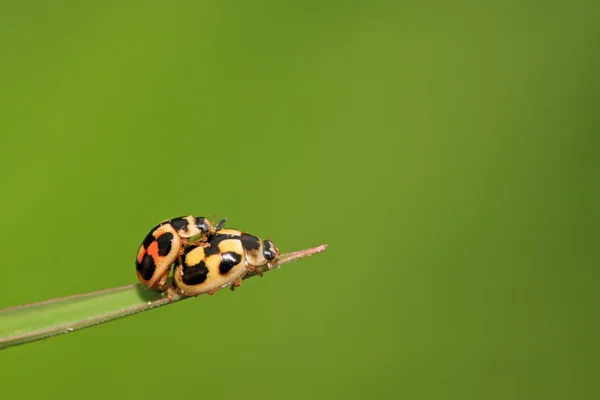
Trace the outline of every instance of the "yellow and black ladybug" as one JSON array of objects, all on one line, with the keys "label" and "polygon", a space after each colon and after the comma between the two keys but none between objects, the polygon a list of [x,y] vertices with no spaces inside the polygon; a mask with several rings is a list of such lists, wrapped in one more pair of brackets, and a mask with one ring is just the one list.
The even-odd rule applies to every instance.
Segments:
[{"label": "yellow and black ladybug", "polygon": [[247,273],[252,272],[262,275],[261,270],[257,267],[267,266],[270,270],[280,255],[279,251],[272,241],[259,239],[258,237],[233,229],[220,229],[207,242],[208,246],[202,245],[187,247],[181,258],[182,262],[176,265],[174,273],[174,286],[181,295],[188,296],[195,296],[205,293],[212,295],[220,289],[231,285],[231,290],[240,286],[243,278]]}]

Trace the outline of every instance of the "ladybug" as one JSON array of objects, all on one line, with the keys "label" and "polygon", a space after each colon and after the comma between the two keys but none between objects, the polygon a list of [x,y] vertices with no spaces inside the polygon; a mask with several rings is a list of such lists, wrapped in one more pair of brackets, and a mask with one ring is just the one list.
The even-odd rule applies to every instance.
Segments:
[{"label": "ladybug", "polygon": [[[224,225],[226,219],[222,219],[216,227],[205,217],[183,216],[163,221],[155,226],[147,235],[139,248],[136,260],[136,269],[139,280],[149,288],[160,291],[165,291],[167,287],[166,283],[173,263],[180,258],[186,246],[195,245],[207,245],[206,240]],[[200,237],[194,240],[189,240],[196,236]]]},{"label": "ladybug", "polygon": [[278,259],[280,254],[278,248],[269,240],[262,240],[255,236],[233,229],[220,229],[208,241],[208,246],[189,246],[182,255],[182,262],[176,265],[174,273],[174,285],[179,294],[186,296],[195,296],[205,293],[212,295],[220,289],[231,285],[231,291],[241,285],[243,277],[250,272],[255,272],[262,277],[262,272],[258,267],[266,265],[270,269],[274,267],[274,262]]}]

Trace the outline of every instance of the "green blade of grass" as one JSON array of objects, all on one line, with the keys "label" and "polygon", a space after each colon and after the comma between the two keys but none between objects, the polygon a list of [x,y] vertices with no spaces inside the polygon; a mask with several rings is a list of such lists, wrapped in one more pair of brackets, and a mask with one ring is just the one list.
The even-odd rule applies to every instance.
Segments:
[{"label": "green blade of grass", "polygon": [[[170,300],[165,294],[150,290],[140,283],[45,301],[2,309],[0,311],[0,349],[46,338],[99,324],[169,304],[189,298],[173,294]],[[277,268],[284,264],[312,255],[325,250],[326,244],[314,248],[283,254],[275,266]],[[246,275],[244,279],[256,276],[254,272]],[[269,272],[264,266],[262,272]]]}]

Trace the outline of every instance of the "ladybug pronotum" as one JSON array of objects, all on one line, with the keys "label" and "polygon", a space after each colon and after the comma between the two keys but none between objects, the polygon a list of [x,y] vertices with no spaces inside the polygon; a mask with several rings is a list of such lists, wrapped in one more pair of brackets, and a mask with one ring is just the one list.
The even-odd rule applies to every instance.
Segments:
[{"label": "ladybug pronotum", "polygon": [[[209,236],[214,234],[225,223],[226,219],[222,219],[216,227],[205,217],[184,216],[166,220],[160,223],[150,231],[140,246],[136,260],[136,269],[139,280],[148,287],[160,291],[165,291],[167,287],[167,280],[173,263],[180,258],[186,246],[195,245],[205,245]],[[200,237],[190,241],[194,236]]]},{"label": "ladybug pronotum", "polygon": [[266,265],[270,270],[279,256],[279,249],[269,240],[263,240],[249,234],[234,229],[220,229],[208,241],[209,246],[191,246],[187,248],[182,256],[182,262],[176,265],[173,279],[176,290],[183,296],[195,296],[205,293],[212,295],[222,288],[231,285],[232,290],[241,285],[243,277],[250,272],[255,272],[262,276],[262,271],[258,267]]}]

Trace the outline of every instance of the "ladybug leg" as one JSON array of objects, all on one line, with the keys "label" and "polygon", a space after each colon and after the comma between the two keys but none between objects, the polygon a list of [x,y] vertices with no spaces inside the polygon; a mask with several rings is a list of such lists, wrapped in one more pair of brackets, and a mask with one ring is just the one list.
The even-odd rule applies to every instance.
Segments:
[{"label": "ladybug leg", "polygon": [[155,285],[155,289],[161,292],[165,292],[169,287],[167,284],[168,278],[170,271],[170,267],[159,279]]},{"label": "ladybug leg", "polygon": [[218,287],[216,288],[214,288],[207,292],[208,294],[212,296],[213,295],[219,290],[222,288]]},{"label": "ladybug leg", "polygon": [[170,304],[171,303],[173,302],[173,298],[174,296],[181,297],[185,297],[177,288],[171,285],[168,285],[168,288],[166,294]]},{"label": "ladybug leg", "polygon": [[258,276],[262,277],[263,275],[263,273],[261,269],[253,265],[250,265],[247,260],[248,260],[248,256],[246,256],[246,268],[248,272],[256,273]]},{"label": "ladybug leg", "polygon": [[173,291],[175,291],[175,290],[172,285],[171,285],[167,283],[169,274],[167,271],[161,278],[158,283],[157,288],[161,293],[162,291],[162,296],[167,296],[169,300],[170,304],[171,303],[173,302],[172,295]]},{"label": "ladybug leg", "polygon": [[231,286],[231,291],[232,291],[236,290],[234,289],[241,286],[242,282],[242,278],[241,277],[236,280],[236,282],[235,280]]},{"label": "ladybug leg", "polygon": [[253,272],[254,272],[260,277],[264,276],[263,275],[263,273],[261,269],[254,266],[250,266],[249,268],[248,266],[248,271]]}]

